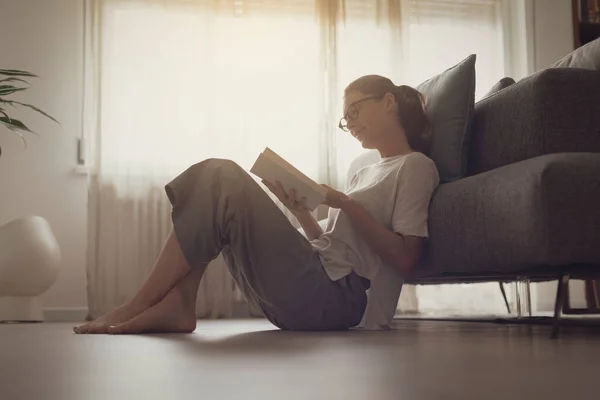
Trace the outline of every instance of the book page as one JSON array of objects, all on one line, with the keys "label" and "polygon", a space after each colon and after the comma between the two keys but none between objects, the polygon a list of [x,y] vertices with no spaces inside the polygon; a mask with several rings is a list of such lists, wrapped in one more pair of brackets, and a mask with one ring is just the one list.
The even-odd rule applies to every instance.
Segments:
[{"label": "book page", "polygon": [[290,169],[289,163],[283,163],[276,157],[270,157],[263,152],[259,156],[249,172],[273,184],[277,181],[281,183],[285,191],[289,193],[291,189],[295,189],[298,198],[304,198],[307,207],[312,211],[323,202],[327,191],[319,185],[313,186],[312,181],[308,178],[302,179],[292,172],[295,168]]},{"label": "book page", "polygon": [[326,194],[327,190],[317,183],[311,179],[280,156],[269,148],[267,147],[263,153],[267,157],[272,159],[276,163],[287,170],[291,174],[295,176],[302,181],[317,191]]}]

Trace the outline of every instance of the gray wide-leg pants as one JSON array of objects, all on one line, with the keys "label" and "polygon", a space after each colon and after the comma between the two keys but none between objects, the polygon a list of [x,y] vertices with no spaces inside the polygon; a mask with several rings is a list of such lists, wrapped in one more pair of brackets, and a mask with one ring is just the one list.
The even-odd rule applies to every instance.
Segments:
[{"label": "gray wide-leg pants", "polygon": [[286,217],[259,185],[238,165],[228,160],[210,159],[193,165],[167,184],[165,188],[172,206],[172,218],[176,237],[191,268],[207,264],[222,252],[229,269],[235,281],[248,300],[259,307],[273,324],[282,329],[291,330],[341,330],[350,328],[359,324],[366,307],[366,291],[369,281],[353,273],[337,281],[332,281],[326,273],[317,254],[307,239],[294,228]]}]

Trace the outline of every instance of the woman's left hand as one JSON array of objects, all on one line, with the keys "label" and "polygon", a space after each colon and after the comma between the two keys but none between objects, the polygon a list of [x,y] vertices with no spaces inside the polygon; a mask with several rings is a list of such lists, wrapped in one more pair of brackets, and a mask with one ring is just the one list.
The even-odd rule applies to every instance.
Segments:
[{"label": "woman's left hand", "polygon": [[322,184],[321,186],[327,189],[326,197],[323,203],[328,206],[334,208],[342,208],[344,204],[348,202],[351,199],[347,195],[328,186],[329,185]]}]

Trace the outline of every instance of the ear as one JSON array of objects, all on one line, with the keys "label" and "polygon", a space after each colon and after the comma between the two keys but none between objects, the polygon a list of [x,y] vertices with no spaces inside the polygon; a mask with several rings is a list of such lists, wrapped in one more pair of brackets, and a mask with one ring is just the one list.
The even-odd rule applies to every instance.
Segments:
[{"label": "ear", "polygon": [[396,112],[397,106],[397,102],[395,96],[391,93],[386,93],[384,96],[384,105],[387,112]]}]

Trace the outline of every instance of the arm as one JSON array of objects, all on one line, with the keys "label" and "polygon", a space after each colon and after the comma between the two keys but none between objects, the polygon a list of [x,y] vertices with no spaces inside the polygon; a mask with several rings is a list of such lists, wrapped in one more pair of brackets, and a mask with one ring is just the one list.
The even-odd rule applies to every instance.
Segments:
[{"label": "arm", "polygon": [[328,190],[326,202],[332,207],[339,208],[347,215],[356,231],[371,249],[375,253],[387,264],[404,276],[409,275],[411,271],[419,261],[423,252],[425,239],[428,235],[428,209],[432,194],[438,184],[439,179],[437,170],[434,163],[426,157],[416,155],[405,160],[397,179],[397,193],[389,193],[394,196],[394,204],[390,224],[391,228],[375,219],[363,205],[344,194],[324,185]]},{"label": "arm", "polygon": [[317,238],[323,234],[323,230],[319,224],[310,212],[305,210],[300,212],[292,212],[304,230],[309,240],[312,240]]},{"label": "arm", "polygon": [[408,275],[420,258],[422,251],[424,239],[420,237],[404,235],[392,232],[375,220],[367,210],[359,203],[344,195],[339,204],[342,211],[348,215],[353,225],[372,250],[387,264],[392,266],[404,276]]}]

